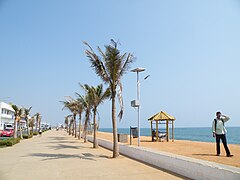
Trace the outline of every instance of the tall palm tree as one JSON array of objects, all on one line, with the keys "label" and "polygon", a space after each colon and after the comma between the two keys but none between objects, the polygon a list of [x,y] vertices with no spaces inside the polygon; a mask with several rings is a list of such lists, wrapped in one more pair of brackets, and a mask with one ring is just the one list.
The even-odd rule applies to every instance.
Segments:
[{"label": "tall palm tree", "polygon": [[82,114],[84,110],[84,106],[83,105],[82,100],[83,99],[79,98],[77,99],[76,100],[78,109],[79,121],[79,133],[78,138],[80,141],[81,137],[81,124]]},{"label": "tall palm tree", "polygon": [[72,128],[72,126],[74,122],[73,117],[72,119],[72,115],[71,117],[69,127],[69,135],[70,135],[74,133],[74,129],[73,131],[74,125]]},{"label": "tall palm tree", "polygon": [[64,106],[63,109],[66,108],[70,110],[73,114],[73,118],[74,130],[75,133],[72,134],[76,136],[74,137],[77,137],[76,126],[76,116],[78,112],[78,105],[76,100],[69,96],[68,96],[66,100],[64,101],[60,101],[62,102]]},{"label": "tall palm tree", "polygon": [[110,89],[111,94],[112,106],[112,116],[113,138],[113,158],[118,157],[119,155],[119,147],[117,139],[117,130],[116,111],[116,107],[115,103],[116,95],[118,96],[120,104],[120,111],[118,115],[118,116],[121,121],[123,114],[122,88],[121,77],[129,70],[130,66],[134,59],[133,55],[130,53],[125,53],[121,54],[119,49],[118,48],[118,43],[113,40],[111,40],[111,44],[105,46],[105,52],[104,52],[98,47],[99,54],[98,56],[87,42],[83,42],[88,48],[85,52],[91,64],[91,66],[95,71],[98,76],[102,79],[104,83],[108,84]]},{"label": "tall palm tree", "polygon": [[65,124],[67,128],[67,134],[68,132],[69,120],[69,115],[65,117],[64,125]]},{"label": "tall palm tree", "polygon": [[17,138],[18,137],[17,132],[18,127],[18,123],[20,120],[21,114],[22,112],[20,108],[16,105],[11,105],[15,112],[14,113],[14,138]]},{"label": "tall palm tree", "polygon": [[40,113],[37,113],[33,116],[36,116],[36,132],[38,132],[38,128],[40,128]]},{"label": "tall palm tree", "polygon": [[91,87],[87,85],[88,84],[82,85],[80,83],[80,85],[85,92],[85,95],[83,96],[77,93],[76,94],[78,97],[78,101],[81,102],[82,105],[85,111],[85,118],[83,134],[84,134],[84,142],[87,142],[87,129],[90,119],[92,106],[90,98],[91,91]]},{"label": "tall palm tree", "polygon": [[31,131],[30,129],[31,135],[33,135],[33,129],[35,121],[35,119],[33,115],[30,119],[29,123],[29,127],[31,127]]},{"label": "tall palm tree", "polygon": [[29,121],[28,117],[30,113],[30,111],[32,108],[33,107],[29,107],[27,110],[27,108],[23,108],[23,114],[26,122],[27,128],[27,134],[30,135],[29,127],[29,123],[28,119]]},{"label": "tall palm tree", "polygon": [[108,87],[105,92],[103,89],[103,85],[101,84],[96,87],[91,86],[91,92],[90,96],[91,100],[91,103],[93,107],[92,112],[93,110],[93,119],[94,131],[94,135],[93,148],[97,148],[98,146],[96,135],[97,133],[97,126],[96,119],[97,109],[100,104],[104,102],[104,100],[108,99],[110,96],[110,90]]},{"label": "tall palm tree", "polygon": [[69,118],[73,116],[72,115],[68,115],[65,117],[65,121],[64,122],[67,127],[67,134],[70,130],[71,119],[69,122]]}]

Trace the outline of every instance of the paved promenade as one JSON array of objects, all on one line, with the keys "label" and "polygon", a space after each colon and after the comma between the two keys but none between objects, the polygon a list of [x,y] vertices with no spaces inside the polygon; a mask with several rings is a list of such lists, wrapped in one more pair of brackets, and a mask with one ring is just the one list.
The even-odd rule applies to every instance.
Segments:
[{"label": "paved promenade", "polygon": [[102,148],[93,149],[91,143],[84,143],[67,134],[66,132],[53,130],[44,133],[42,137],[38,136],[28,140],[24,140],[12,147],[4,148],[0,148],[0,180],[28,180],[32,179],[37,180],[39,179],[44,180],[63,180],[67,179],[71,180],[80,179],[96,179],[100,180],[111,179],[117,180],[118,179],[132,179],[130,180],[151,179],[181,179],[181,178],[163,171],[138,162],[122,156],[116,159],[111,159],[112,152]]}]

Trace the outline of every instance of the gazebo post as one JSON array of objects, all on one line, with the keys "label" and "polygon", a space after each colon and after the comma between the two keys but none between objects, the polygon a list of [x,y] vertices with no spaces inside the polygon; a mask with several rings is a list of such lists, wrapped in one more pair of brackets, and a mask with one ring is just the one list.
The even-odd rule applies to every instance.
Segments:
[{"label": "gazebo post", "polygon": [[166,132],[167,138],[167,142],[169,142],[169,127],[168,120],[166,120]]},{"label": "gazebo post", "polygon": [[152,131],[153,133],[152,128],[152,121],[150,122],[151,126],[151,132],[152,142],[153,140],[153,135]]},{"label": "gazebo post", "polygon": [[159,141],[158,130],[158,121],[156,119],[156,141]]},{"label": "gazebo post", "polygon": [[172,142],[174,142],[174,121],[172,121]]}]

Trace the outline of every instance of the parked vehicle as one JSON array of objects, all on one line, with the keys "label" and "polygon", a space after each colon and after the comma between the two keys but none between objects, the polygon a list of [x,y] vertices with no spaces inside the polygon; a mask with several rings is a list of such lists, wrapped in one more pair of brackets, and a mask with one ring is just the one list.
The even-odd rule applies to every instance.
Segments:
[{"label": "parked vehicle", "polygon": [[9,124],[4,124],[4,129],[14,129],[14,124],[12,123],[7,123]]},{"label": "parked vehicle", "polygon": [[14,131],[11,129],[5,129],[4,131],[3,129],[1,136],[4,137],[12,137],[14,135]]}]

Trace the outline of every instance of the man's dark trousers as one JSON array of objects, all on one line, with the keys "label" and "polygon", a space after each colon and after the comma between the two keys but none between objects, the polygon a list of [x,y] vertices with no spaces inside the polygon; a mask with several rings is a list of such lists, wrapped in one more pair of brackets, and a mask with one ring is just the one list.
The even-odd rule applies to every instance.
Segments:
[{"label": "man's dark trousers", "polygon": [[226,135],[224,134],[218,135],[220,134],[216,134],[216,140],[217,150],[217,154],[220,155],[220,139],[221,139],[225,149],[227,155],[230,155],[230,153],[229,149],[227,145]]}]

